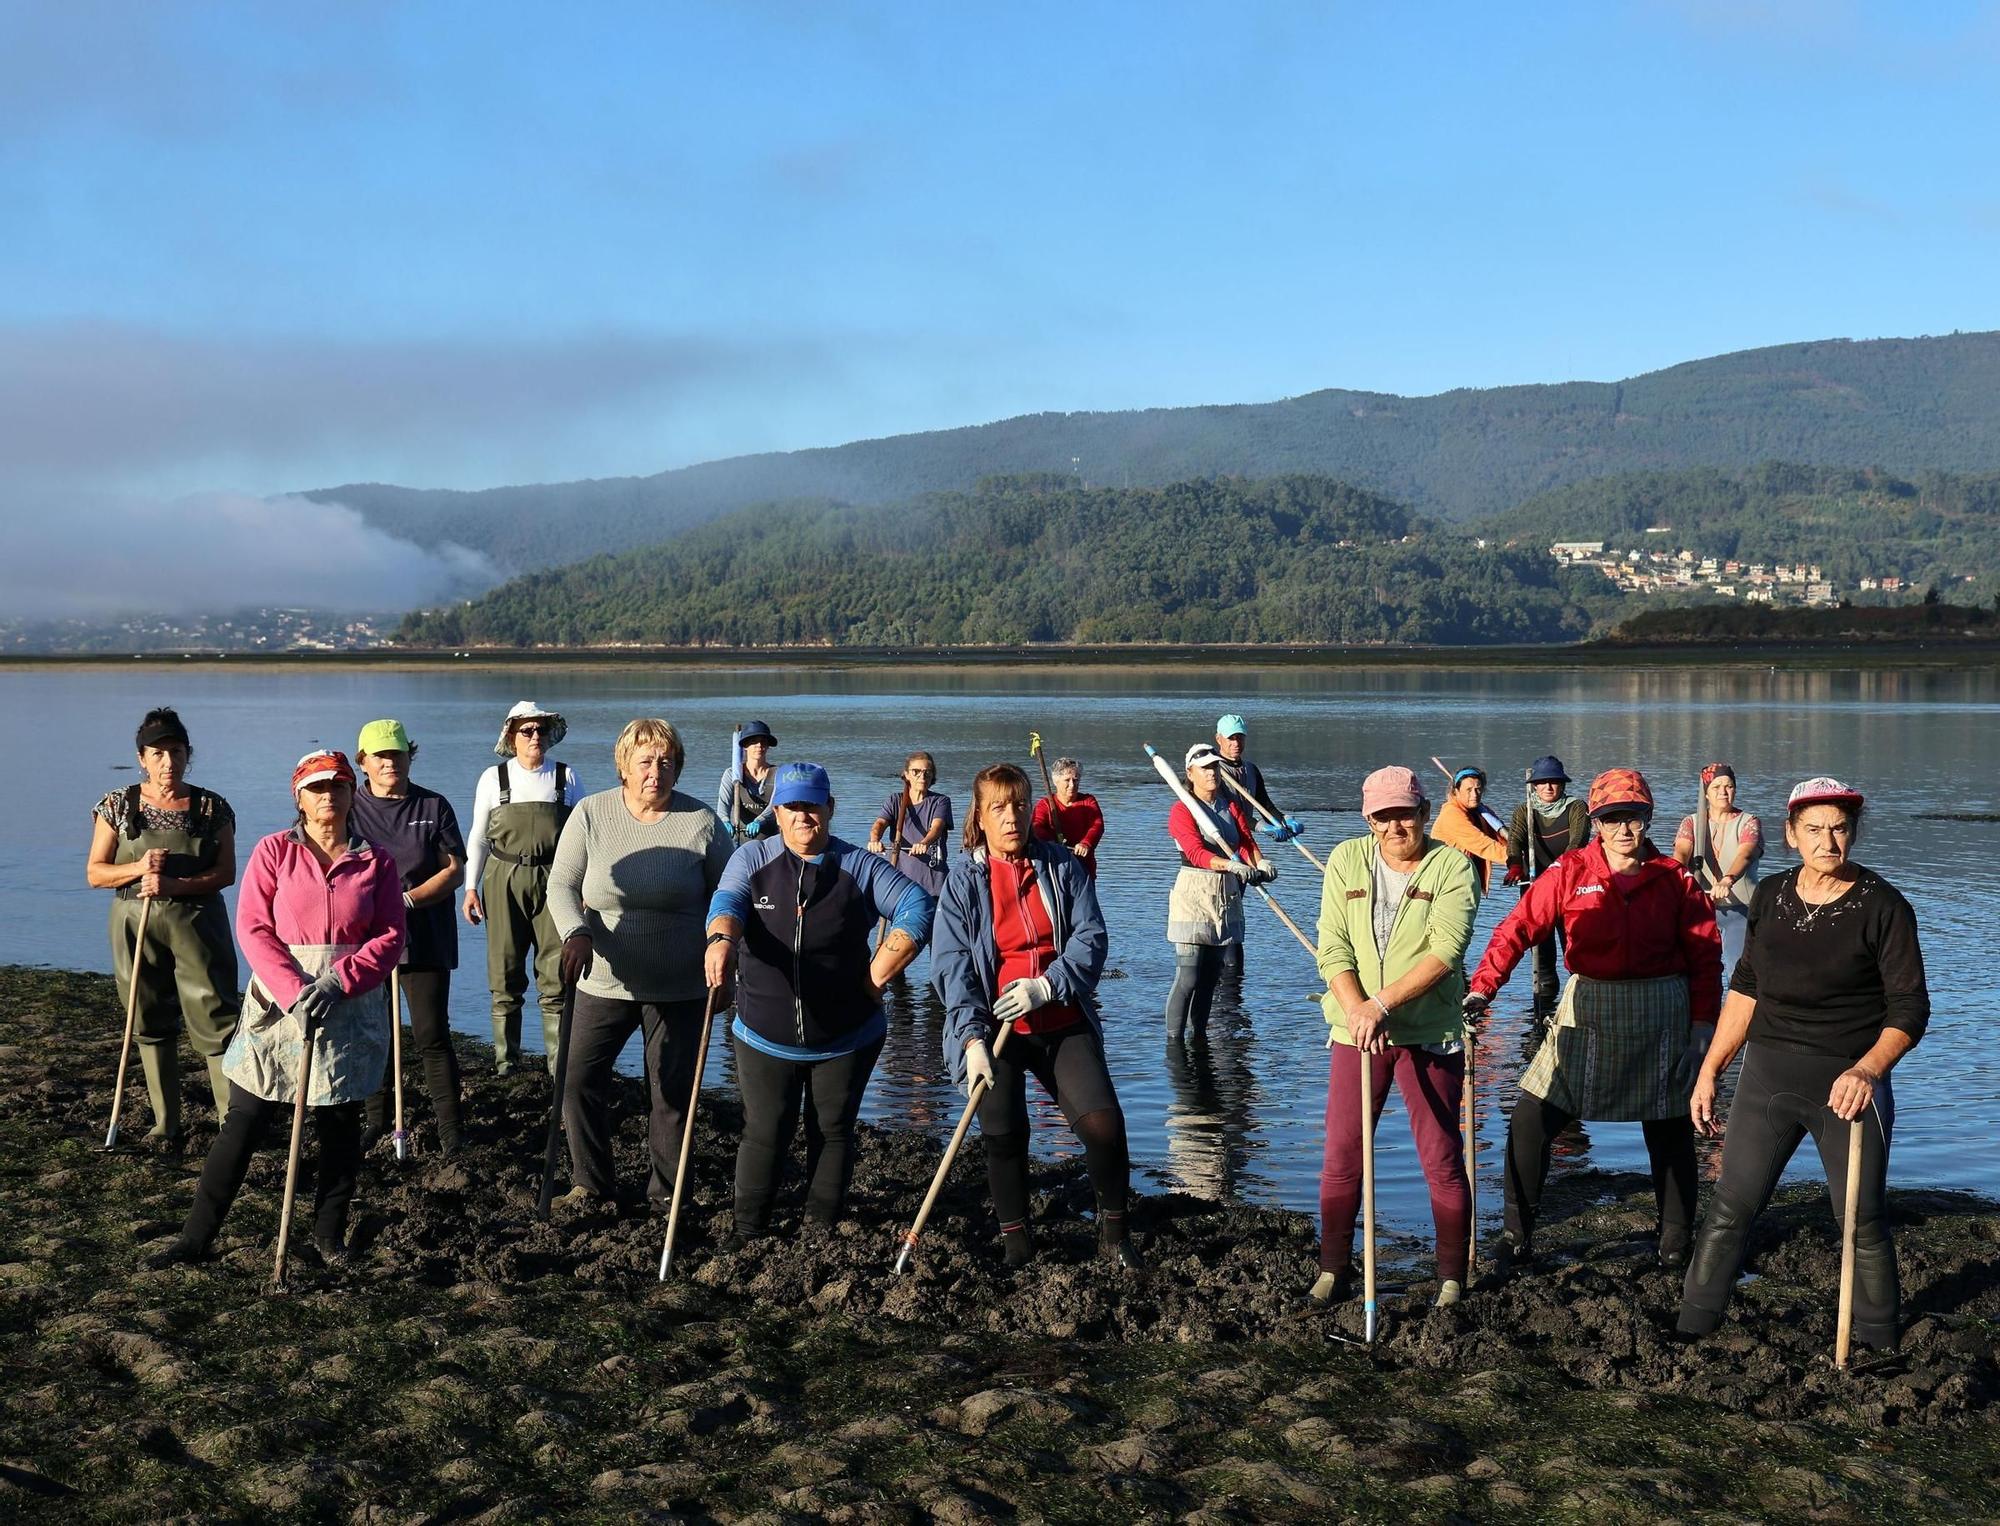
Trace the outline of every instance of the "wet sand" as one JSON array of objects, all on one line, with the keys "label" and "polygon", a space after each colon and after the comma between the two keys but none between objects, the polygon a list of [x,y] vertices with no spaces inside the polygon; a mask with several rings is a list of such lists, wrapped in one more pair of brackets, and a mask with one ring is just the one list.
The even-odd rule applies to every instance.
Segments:
[{"label": "wet sand", "polygon": [[795,1170],[770,1239],[723,1257],[736,1115],[732,1096],[706,1096],[673,1278],[655,1280],[664,1219],[644,1215],[640,1086],[618,1087],[620,1206],[533,1219],[549,1082],[491,1075],[490,1054],[462,1037],[472,1147],[440,1161],[416,1074],[406,1080],[419,1154],[400,1166],[382,1145],[364,1170],[351,1265],[327,1269],[297,1234],[292,1293],[266,1294],[284,1161],[279,1137],[260,1154],[210,1264],[140,1272],[139,1250],[177,1229],[213,1128],[200,1071],[188,1064],[189,1149],[177,1160],[144,1150],[144,1093],[128,1101],[125,1150],[100,1152],[123,1012],[104,976],[0,969],[0,1512],[68,1519],[524,1520],[551,1517],[747,1520],[1679,1518],[1962,1519],[2000,1513],[2000,1210],[1978,1199],[1905,1185],[1891,1194],[1907,1310],[1902,1350],[1830,1367],[1839,1245],[1821,1192],[1794,1191],[1758,1226],[1750,1281],[1714,1338],[1689,1347],[1671,1337],[1679,1280],[1650,1268],[1650,1188],[1635,1175],[1589,1174],[1566,1180],[1550,1205],[1541,1271],[1433,1311],[1426,1267],[1391,1267],[1381,1338],[1359,1348],[1360,1304],[1309,1311],[1315,1228],[1306,1217],[1169,1196],[1139,1197],[1132,1212],[1151,1270],[1136,1278],[1098,1260],[1081,1171],[1038,1168],[1035,1263],[1011,1273],[1000,1262],[974,1140],[905,1278],[891,1272],[897,1242],[937,1163],[937,1145],[911,1131],[865,1131],[849,1219],[830,1234],[800,1238]]}]

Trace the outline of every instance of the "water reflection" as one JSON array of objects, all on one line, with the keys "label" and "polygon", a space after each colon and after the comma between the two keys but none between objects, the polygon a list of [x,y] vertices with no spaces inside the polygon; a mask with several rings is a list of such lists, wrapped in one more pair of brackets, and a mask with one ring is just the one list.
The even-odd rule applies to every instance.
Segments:
[{"label": "water reflection", "polygon": [[1227,1016],[1217,1012],[1208,1037],[1185,1045],[1169,1042],[1165,1046],[1166,1075],[1170,1092],[1164,1118],[1167,1140],[1165,1164],[1153,1173],[1162,1183],[1202,1198],[1218,1201],[1235,1197],[1247,1162],[1254,1149],[1252,1119],[1262,1099],[1251,1058],[1255,1031],[1237,1007]]}]

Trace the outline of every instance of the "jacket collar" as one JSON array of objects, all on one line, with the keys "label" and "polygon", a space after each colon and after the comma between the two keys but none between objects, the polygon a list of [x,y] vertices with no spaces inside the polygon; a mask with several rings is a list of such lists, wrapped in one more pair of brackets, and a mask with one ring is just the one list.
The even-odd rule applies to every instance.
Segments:
[{"label": "jacket collar", "polygon": [[[346,851],[351,854],[371,851],[372,845],[367,840],[354,830],[351,825],[346,844]],[[302,823],[295,823],[284,835],[298,846],[305,847],[310,846]]]}]

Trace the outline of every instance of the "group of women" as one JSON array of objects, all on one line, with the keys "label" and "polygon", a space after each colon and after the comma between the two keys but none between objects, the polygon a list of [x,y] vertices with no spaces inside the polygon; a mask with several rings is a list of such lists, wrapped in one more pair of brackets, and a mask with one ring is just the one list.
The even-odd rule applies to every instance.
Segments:
[{"label": "group of women", "polygon": [[[1845,1191],[1845,1125],[1863,1119],[1855,1330],[1866,1342],[1895,1341],[1899,1295],[1882,1202],[1894,1105],[1889,1072],[1924,1032],[1929,1003],[1911,907],[1887,881],[1852,861],[1863,797],[1824,777],[1792,790],[1784,832],[1802,864],[1737,895],[1762,845],[1755,821],[1735,821],[1732,772],[1715,767],[1706,831],[1682,824],[1698,877],[1652,843],[1653,794],[1638,770],[1610,768],[1592,782],[1579,823],[1559,760],[1548,758],[1506,841],[1526,841],[1530,873],[1469,978],[1466,959],[1484,876],[1471,853],[1435,836],[1421,779],[1406,767],[1376,769],[1361,790],[1365,832],[1336,846],[1324,867],[1317,953],[1330,1039],[1317,1303],[1348,1297],[1363,1140],[1394,1087],[1402,1094],[1434,1209],[1439,1303],[1463,1296],[1473,1229],[1460,1123],[1468,1040],[1520,960],[1558,938],[1570,972],[1509,1119],[1499,1276],[1530,1269],[1551,1140],[1574,1119],[1641,1122],[1653,1167],[1660,1264],[1686,1273],[1680,1328],[1699,1336],[1720,1319],[1755,1219],[1797,1144],[1813,1135],[1837,1196]],[[728,819],[677,788],[687,754],[670,722],[642,717],[624,727],[612,751],[617,787],[569,802],[558,776],[543,799],[516,802],[505,764],[481,819],[490,856],[497,812],[517,803],[548,808],[506,830],[507,874],[548,854],[545,908],[509,901],[527,926],[543,915],[573,1007],[565,1117],[576,1207],[611,1200],[610,1084],[616,1055],[640,1032],[650,1092],[650,1200],[669,1199],[705,1014],[727,1007],[743,1116],[728,1252],[771,1232],[781,1165],[805,1122],[807,1232],[841,1217],[853,1171],[854,1122],[886,1033],[885,989],[930,942],[951,1075],[975,1099],[1005,1263],[1030,1260],[1027,1076],[1050,1094],[1085,1151],[1104,1254],[1119,1267],[1143,1265],[1128,1219],[1129,1156],[1096,994],[1109,942],[1094,883],[1104,820],[1071,759],[1053,765],[1047,799],[1010,763],[976,774],[957,856],[947,852],[954,819],[929,754],[914,753],[863,846],[835,835],[833,781],[816,763],[770,764],[768,727],[736,747]],[[158,1266],[207,1256],[260,1136],[306,1074],[321,1143],[312,1233],[323,1256],[339,1259],[368,1128],[379,1128],[389,1030],[385,983],[398,970],[444,1149],[460,1139],[459,1080],[443,1014],[457,942],[450,911],[468,856],[447,802],[408,780],[416,746],[394,720],[363,728],[355,768],[336,750],[310,753],[292,771],[295,824],[256,843],[243,878],[235,930],[252,975],[240,1005],[221,891],[236,875],[229,805],[185,781],[192,748],[177,715],[158,710],[137,731],[141,783],[98,802],[89,864],[91,883],[116,890],[111,927],[122,979],[140,969],[142,1055],[161,1141],[180,1132],[172,1004],[206,1060],[222,1121],[180,1236],[149,1259]],[[1181,862],[1168,913],[1177,966],[1166,1022],[1175,1042],[1205,1034],[1223,947],[1243,937],[1242,890],[1274,878],[1238,789],[1224,792],[1229,758],[1200,742],[1182,760],[1187,788],[1166,821]],[[1740,1050],[1745,1057],[1720,1181],[1697,1234],[1694,1135],[1717,1130],[1717,1084]],[[1742,956],[1726,964],[1716,908],[1742,917]],[[489,917],[510,886],[481,885],[476,896]]]}]

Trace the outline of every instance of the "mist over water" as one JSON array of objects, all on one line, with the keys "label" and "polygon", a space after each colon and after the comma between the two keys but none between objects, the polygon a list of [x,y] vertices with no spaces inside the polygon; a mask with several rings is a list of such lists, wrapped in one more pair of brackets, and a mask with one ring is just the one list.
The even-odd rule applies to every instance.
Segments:
[{"label": "mist over water", "polygon": [[[1495,809],[1510,810],[1526,763],[1553,750],[1581,782],[1605,765],[1638,763],[1660,797],[1659,839],[1693,805],[1698,766],[1718,758],[1736,764],[1742,804],[1767,825],[1767,872],[1789,865],[1780,835],[1783,793],[1801,776],[1832,772],[1867,792],[1871,811],[1856,857],[1889,876],[1917,906],[1935,1009],[1930,1035],[1898,1071],[1894,1181],[2000,1192],[2000,1164],[1967,1142],[1989,1138],[2000,1063],[1989,1033],[2000,982],[1991,963],[1991,919],[2000,894],[2000,825],[1919,819],[1925,813],[2000,809],[1991,757],[2000,734],[2000,678],[1978,669],[1799,671],[1754,666],[1480,671],[1471,657],[1461,670],[1266,668],[829,668],[782,664],[727,670],[632,666],[389,670],[359,666],[274,669],[165,663],[0,670],[0,702],[44,747],[16,754],[17,808],[0,879],[0,961],[109,970],[105,896],[83,884],[91,805],[107,790],[133,783],[132,728],[148,706],[176,704],[194,735],[193,780],[226,795],[239,816],[239,851],[290,822],[289,768],[313,744],[351,747],[362,722],[395,715],[421,746],[415,780],[447,794],[468,827],[474,786],[508,705],[525,696],[564,712],[571,728],[560,754],[593,790],[612,787],[611,740],[634,715],[671,718],[689,748],[682,788],[711,803],[734,724],[759,717],[780,735],[779,758],[822,761],[834,777],[837,834],[861,841],[913,746],[931,750],[962,818],[971,774],[996,759],[1030,766],[1028,732],[1078,759],[1109,820],[1098,883],[1112,937],[1103,997],[1109,1052],[1142,1182],[1315,1212],[1326,1072],[1316,970],[1307,955],[1259,903],[1248,904],[1247,976],[1220,996],[1207,1054],[1172,1055],[1160,1017],[1173,966],[1163,924],[1176,858],[1164,826],[1169,797],[1142,753],[1143,741],[1175,756],[1227,711],[1243,712],[1276,800],[1305,819],[1315,853],[1363,829],[1354,808],[1362,775],[1385,762],[1407,763],[1441,786],[1429,756],[1487,767]],[[948,1133],[963,1104],[944,1075],[926,955],[892,1002],[891,1034],[864,1115]],[[1522,1061],[1528,978],[1518,971],[1480,1042],[1481,1222],[1490,1233],[1499,1212],[1501,1144]],[[1399,1099],[1378,1133],[1381,1217],[1393,1235],[1428,1238],[1428,1204]],[[1597,1124],[1561,1143],[1558,1170],[1644,1165],[1637,1124]],[[489,1038],[482,930],[461,925],[461,962],[451,990],[453,1026]],[[1300,855],[1278,847],[1276,897],[1309,933],[1318,915],[1318,880]],[[1056,1110],[1032,1088],[1037,1150],[1064,1155],[1075,1147]],[[1480,909],[1473,958],[1514,896],[1500,890]],[[709,1084],[728,1078],[727,1044],[718,1037]],[[1809,1149],[1794,1164],[1807,1177],[1819,1169]]]}]

